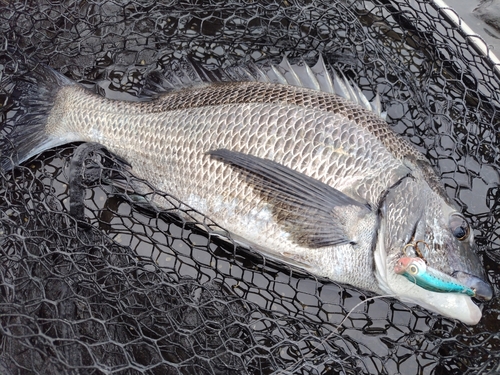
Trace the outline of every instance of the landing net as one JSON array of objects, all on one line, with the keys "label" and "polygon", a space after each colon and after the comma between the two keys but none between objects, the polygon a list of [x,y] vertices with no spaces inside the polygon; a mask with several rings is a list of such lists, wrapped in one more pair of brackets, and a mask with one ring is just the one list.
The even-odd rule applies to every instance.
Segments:
[{"label": "landing net", "polygon": [[[223,230],[207,219],[202,230],[165,212],[151,210],[125,191],[111,188],[109,178],[131,179],[110,156],[98,151],[82,154],[82,181],[69,182],[78,145],[67,145],[42,154],[10,172],[0,172],[0,374],[24,374],[412,374],[500,374],[500,298],[484,304],[483,320],[473,328],[389,298],[366,301],[347,315],[357,305],[373,295],[270,262],[257,253],[219,241],[212,235]],[[390,126],[425,153],[443,180],[448,194],[457,202],[474,227],[482,261],[497,292],[500,285],[500,192],[499,67],[450,16],[431,1],[238,1],[0,1],[0,117],[6,130],[24,110],[11,97],[13,77],[24,74],[13,49],[29,60],[35,58],[107,97],[133,100],[142,94],[145,75],[153,71],[176,71],[187,58],[209,69],[237,66],[253,61],[280,62],[283,56],[314,63],[319,55],[361,87],[370,99],[378,92]]]}]

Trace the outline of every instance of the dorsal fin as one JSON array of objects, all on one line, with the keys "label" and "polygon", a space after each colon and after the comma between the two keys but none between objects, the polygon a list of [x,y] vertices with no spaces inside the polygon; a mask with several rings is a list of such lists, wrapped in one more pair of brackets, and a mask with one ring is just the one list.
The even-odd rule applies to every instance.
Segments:
[{"label": "dorsal fin", "polygon": [[[279,65],[271,65],[268,67],[255,67],[259,71],[257,77],[255,71],[252,75],[256,80],[265,81],[260,77],[264,76],[266,81],[302,87],[335,94],[343,97],[362,106],[368,110],[372,111],[382,117],[380,99],[377,93],[373,102],[370,102],[359,87],[351,82],[340,72],[340,76],[332,69],[328,69],[321,55],[317,62],[313,67],[309,67],[303,60],[296,64],[291,64],[285,56]],[[246,71],[246,68],[238,68]]]},{"label": "dorsal fin", "polygon": [[209,70],[185,60],[165,77],[167,82],[158,83],[158,76],[153,74],[155,84],[148,84],[147,87],[154,87],[160,93],[159,86],[163,86],[165,91],[171,91],[172,87],[183,88],[203,83],[237,81],[253,81],[266,82],[303,87],[319,91],[335,94],[360,105],[384,118],[381,109],[380,99],[378,93],[372,102],[368,100],[359,87],[348,80],[343,73],[337,74],[334,69],[329,69],[320,55],[316,64],[311,67],[303,60],[296,64],[291,64],[285,56],[280,64],[257,65],[253,62],[241,66],[224,69]]}]

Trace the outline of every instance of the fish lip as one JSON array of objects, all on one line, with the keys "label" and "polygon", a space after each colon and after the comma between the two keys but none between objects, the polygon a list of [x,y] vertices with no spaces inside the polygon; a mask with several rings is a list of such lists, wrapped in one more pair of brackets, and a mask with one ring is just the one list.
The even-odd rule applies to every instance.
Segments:
[{"label": "fish lip", "polygon": [[492,299],[493,295],[493,290],[492,286],[481,278],[463,271],[456,271],[451,275],[454,277],[462,284],[475,291],[475,298],[482,301],[488,301]]}]

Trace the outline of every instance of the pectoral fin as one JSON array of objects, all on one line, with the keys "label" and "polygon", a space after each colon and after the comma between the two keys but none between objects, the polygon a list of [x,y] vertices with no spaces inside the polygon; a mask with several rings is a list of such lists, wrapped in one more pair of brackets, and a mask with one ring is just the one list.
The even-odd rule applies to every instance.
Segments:
[{"label": "pectoral fin", "polygon": [[250,184],[259,195],[272,206],[274,219],[283,226],[286,231],[290,233],[292,240],[299,245],[314,248],[339,245],[348,243],[356,245],[356,238],[349,238],[349,225],[356,225],[352,218],[361,218],[372,212],[369,205],[356,201],[338,190],[320,181],[273,161],[242,153],[222,149],[207,152],[212,158],[220,160],[240,172],[246,183]]}]

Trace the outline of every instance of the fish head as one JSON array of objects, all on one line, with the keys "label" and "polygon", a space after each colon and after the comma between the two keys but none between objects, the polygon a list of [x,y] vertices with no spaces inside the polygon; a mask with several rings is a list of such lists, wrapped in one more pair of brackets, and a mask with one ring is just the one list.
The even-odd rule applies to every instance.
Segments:
[{"label": "fish head", "polygon": [[[403,301],[417,304],[442,315],[460,320],[468,324],[478,324],[482,314],[478,306],[471,300],[471,296],[464,293],[443,292],[440,285],[424,284],[417,285],[417,280],[412,279],[409,267],[413,264],[425,264],[425,267],[417,267],[411,271],[427,272],[443,275],[450,282],[464,286],[464,290],[472,290],[476,299],[487,300],[492,298],[492,289],[487,280],[484,269],[476,253],[476,247],[473,230],[465,218],[447,197],[441,189],[434,188],[424,179],[411,176],[403,179],[397,186],[389,190],[380,206],[380,225],[375,253],[376,276],[382,291],[392,294]],[[419,258],[421,263],[411,261]]]}]

